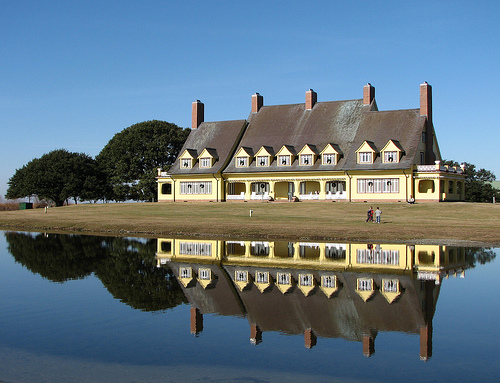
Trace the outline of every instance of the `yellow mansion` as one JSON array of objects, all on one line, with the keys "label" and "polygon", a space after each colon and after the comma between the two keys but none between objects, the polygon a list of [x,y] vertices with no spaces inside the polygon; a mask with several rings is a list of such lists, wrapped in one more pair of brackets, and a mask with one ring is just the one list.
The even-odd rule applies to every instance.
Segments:
[{"label": "yellow mansion", "polygon": [[379,111],[375,99],[375,88],[369,84],[364,86],[362,99],[340,101],[318,102],[316,92],[308,90],[305,95],[305,103],[286,105],[265,106],[261,95],[257,93],[252,96],[252,110],[247,120],[204,122],[204,104],[199,101],[194,102],[192,108],[192,130],[180,154],[169,171],[158,170],[158,201],[304,200],[361,201],[464,201],[464,180],[463,169],[442,165],[439,147],[432,120],[432,90],[430,84],[424,83],[420,85],[420,109]]}]

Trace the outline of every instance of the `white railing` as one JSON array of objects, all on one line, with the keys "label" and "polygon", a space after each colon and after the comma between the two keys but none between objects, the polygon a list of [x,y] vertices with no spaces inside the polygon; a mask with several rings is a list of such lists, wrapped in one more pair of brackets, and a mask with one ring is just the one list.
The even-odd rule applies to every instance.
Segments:
[{"label": "white railing", "polygon": [[233,195],[227,195],[226,198],[228,200],[244,200],[245,198],[245,193],[243,192],[239,193],[241,194]]},{"label": "white railing", "polygon": [[269,196],[268,192],[264,192],[264,194],[253,192],[252,192],[251,196],[251,200],[269,200]]},{"label": "white railing", "polygon": [[345,199],[347,198],[347,194],[344,192],[337,192],[333,193],[331,192],[327,192],[325,196],[325,199],[328,200],[341,199]]},{"label": "white railing", "polygon": [[302,200],[319,200],[319,194],[310,192],[312,193],[306,194],[299,194],[299,199]]}]

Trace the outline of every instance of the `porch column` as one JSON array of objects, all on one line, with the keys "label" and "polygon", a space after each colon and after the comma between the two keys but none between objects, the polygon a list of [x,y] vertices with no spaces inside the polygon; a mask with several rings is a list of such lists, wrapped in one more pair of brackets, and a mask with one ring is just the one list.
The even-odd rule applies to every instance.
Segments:
[{"label": "porch column", "polygon": [[269,196],[275,199],[275,185],[276,181],[271,181],[270,179],[269,184]]},{"label": "porch column", "polygon": [[320,200],[322,200],[326,199],[326,180],[319,180],[320,188],[319,196]]},{"label": "porch column", "polygon": [[244,182],[245,186],[245,200],[250,200],[251,198],[251,183],[250,181],[246,181]]},{"label": "porch column", "polygon": [[294,196],[296,196],[298,198],[300,194],[300,181],[296,180],[293,181],[294,187]]}]

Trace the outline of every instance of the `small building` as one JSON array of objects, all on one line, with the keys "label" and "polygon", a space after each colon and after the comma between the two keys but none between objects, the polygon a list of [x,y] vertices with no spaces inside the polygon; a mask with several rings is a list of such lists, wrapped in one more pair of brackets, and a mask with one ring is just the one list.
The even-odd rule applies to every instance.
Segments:
[{"label": "small building", "polygon": [[218,201],[285,200],[380,201],[463,201],[465,194],[463,169],[441,165],[441,155],[432,120],[432,87],[424,82],[420,87],[420,107],[416,109],[379,111],[375,99],[375,89],[370,83],[364,86],[362,99],[340,101],[318,102],[316,93],[311,89],[306,92],[304,103],[297,104],[264,106],[263,95],[257,93],[252,96],[251,113],[246,120],[204,122],[204,105],[199,101],[194,102],[192,108],[192,130],[178,158],[167,173],[158,168],[158,201],[195,200]]}]

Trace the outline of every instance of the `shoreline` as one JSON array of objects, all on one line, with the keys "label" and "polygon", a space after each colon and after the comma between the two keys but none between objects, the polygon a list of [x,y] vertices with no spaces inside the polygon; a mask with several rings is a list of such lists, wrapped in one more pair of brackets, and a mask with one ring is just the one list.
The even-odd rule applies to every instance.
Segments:
[{"label": "shoreline", "polygon": [[379,203],[383,212],[381,224],[365,223],[367,203],[340,203],[334,204],[326,202],[269,204],[263,203],[177,203],[82,204],[51,208],[46,212],[42,209],[7,211],[0,212],[0,231],[21,231],[110,236],[125,236],[155,238],[169,237],[182,238],[211,238],[249,240],[280,240],[320,242],[429,244],[436,245],[485,247],[500,247],[500,204],[444,203],[411,205],[398,203]]}]

